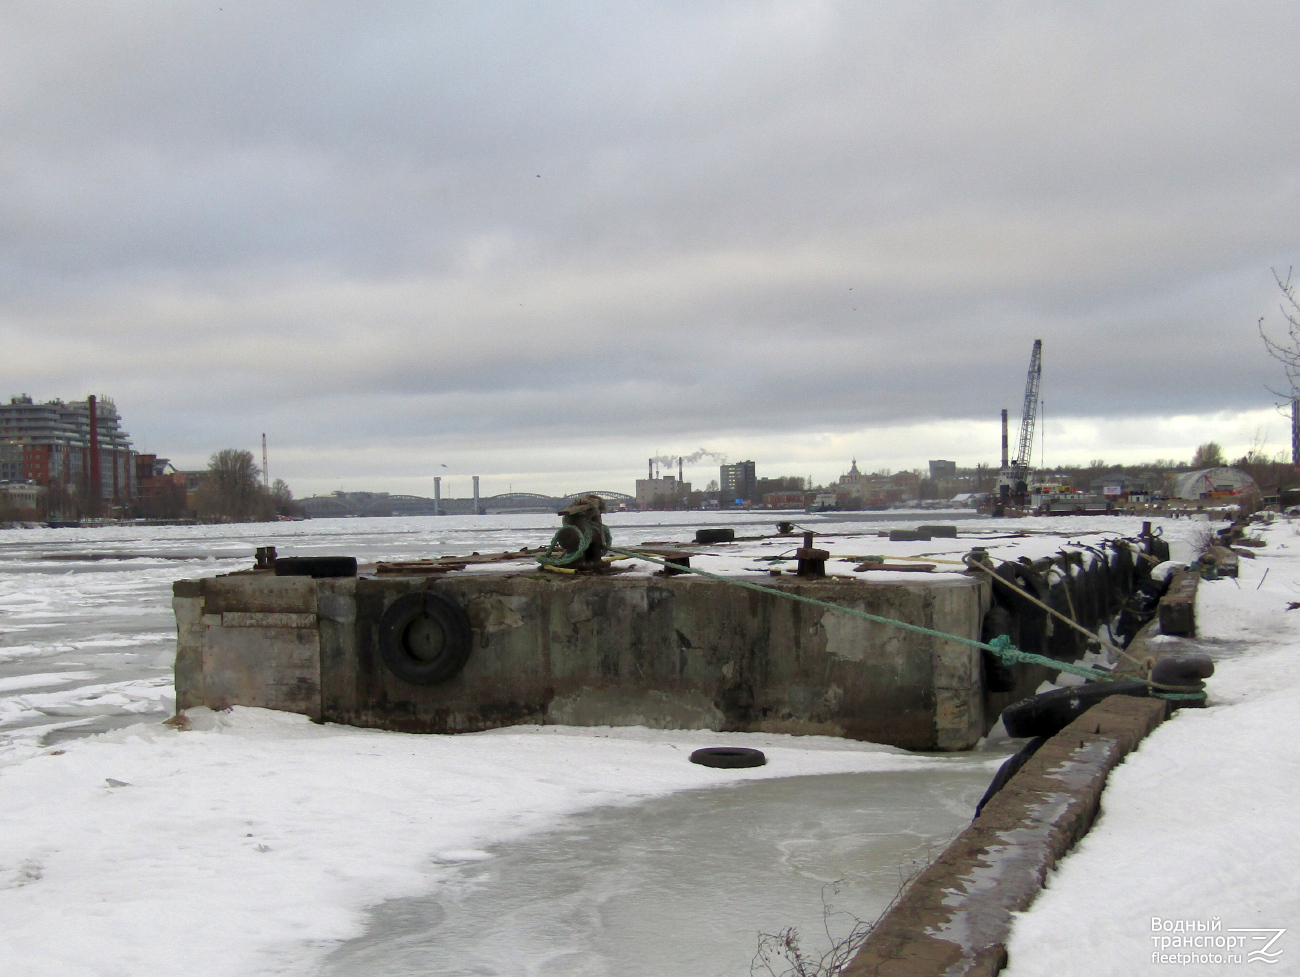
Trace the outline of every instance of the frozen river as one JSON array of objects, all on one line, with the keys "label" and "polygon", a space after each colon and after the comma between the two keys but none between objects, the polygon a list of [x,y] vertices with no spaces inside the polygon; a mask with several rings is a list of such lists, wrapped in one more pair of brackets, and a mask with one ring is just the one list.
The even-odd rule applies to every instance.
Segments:
[{"label": "frozen river", "polygon": [[[881,748],[773,737],[762,745],[777,757],[758,780],[687,764],[687,735],[660,737],[628,749],[668,751],[666,775],[647,768],[644,788],[621,753],[575,792],[590,799],[536,806],[525,770],[498,791],[483,787],[482,808],[447,808],[472,827],[476,810],[499,806],[501,828],[485,828],[489,844],[440,854],[403,840],[419,881],[384,884],[381,858],[374,879],[335,901],[350,911],[314,935],[277,930],[273,911],[257,911],[270,957],[236,955],[199,973],[291,972],[335,977],[390,974],[747,975],[758,935],[797,925],[813,949],[823,950],[822,899],[857,918],[873,919],[899,888],[901,879],[964,827],[1007,745],[962,756],[924,757]],[[171,715],[175,631],[169,600],[173,581],[248,567],[256,545],[275,545],[281,555],[347,554],[369,562],[535,547],[548,541],[558,520],[545,514],[482,517],[356,519],[236,526],[0,531],[0,765],[31,767],[57,746],[136,724],[156,724]],[[289,724],[280,747],[274,730],[253,729],[241,768],[246,778],[260,765],[284,764],[276,796],[241,791],[228,769],[211,772],[241,804],[241,823],[285,822],[301,836],[321,825],[357,833],[363,850],[368,827],[349,824],[337,808],[268,813],[319,771],[292,756],[308,734]],[[730,524],[770,532],[778,516],[648,513],[609,517],[617,542],[690,539],[699,524]],[[395,763],[393,777],[422,776],[439,792],[438,771],[414,768],[402,734],[334,737],[334,763],[354,748],[360,764],[349,785],[379,763]],[[225,863],[234,887],[270,878],[292,890],[316,870],[346,893],[338,878],[366,874],[339,855],[336,842],[271,872],[240,881],[238,861]],[[119,776],[142,790],[120,796],[140,805],[139,824],[158,824],[143,788],[173,767],[171,741],[146,739],[119,749],[146,773]],[[467,749],[500,750],[504,764],[532,742],[545,743],[562,769],[566,749],[575,759],[602,733],[575,732],[571,737],[465,737]],[[152,885],[178,865],[140,841],[140,870]],[[203,782],[203,740],[182,733],[194,766],[183,787]],[[183,836],[179,851],[191,852],[216,841],[207,829]],[[137,822],[122,801],[113,809],[129,845]],[[781,776],[780,752],[809,757],[785,768],[824,776]],[[564,784],[567,773],[537,774],[537,784]],[[29,966],[18,973],[62,973],[53,956],[48,971]],[[233,927],[247,908],[225,907]],[[253,851],[281,851],[285,843],[268,841]],[[392,792],[377,784],[370,808]],[[831,928],[842,932],[852,920],[837,915]],[[53,874],[44,892],[59,906]],[[78,825],[70,825],[67,846],[75,847]],[[523,814],[509,814],[515,791]],[[915,521],[937,521],[934,513],[916,513]]]}]

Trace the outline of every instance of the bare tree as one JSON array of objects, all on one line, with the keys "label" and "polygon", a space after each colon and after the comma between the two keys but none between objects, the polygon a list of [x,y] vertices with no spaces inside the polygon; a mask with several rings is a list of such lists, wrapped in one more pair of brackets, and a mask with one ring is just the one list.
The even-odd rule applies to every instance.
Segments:
[{"label": "bare tree", "polygon": [[198,493],[197,506],[201,518],[214,521],[240,522],[271,519],[274,514],[274,505],[269,495],[260,483],[260,468],[256,465],[252,452],[242,449],[224,449],[212,455]]},{"label": "bare tree", "polygon": [[1191,461],[1191,469],[1199,470],[1222,467],[1226,464],[1221,447],[1218,443],[1212,441],[1199,445]]},{"label": "bare tree", "polygon": [[1292,281],[1292,269],[1288,268],[1286,276],[1282,277],[1275,268],[1272,272],[1283,297],[1279,307],[1287,326],[1285,338],[1274,339],[1265,331],[1263,316],[1259,319],[1258,328],[1268,354],[1283,365],[1289,388],[1286,392],[1273,390],[1272,392],[1289,400],[1300,393],[1300,300],[1296,293],[1296,286]]},{"label": "bare tree", "polygon": [[48,486],[43,501],[44,516],[48,519],[78,519],[86,514],[81,496],[71,490],[68,484],[53,479]]},{"label": "bare tree", "polygon": [[280,516],[296,516],[302,514],[302,509],[295,501],[291,489],[283,479],[276,478],[271,486],[270,495],[276,514]]}]

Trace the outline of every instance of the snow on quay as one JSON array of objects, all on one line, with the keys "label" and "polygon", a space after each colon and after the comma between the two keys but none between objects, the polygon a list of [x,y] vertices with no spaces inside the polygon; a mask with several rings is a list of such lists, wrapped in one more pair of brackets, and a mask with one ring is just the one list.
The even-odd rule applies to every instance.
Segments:
[{"label": "snow on quay", "polygon": [[[366,561],[498,547],[537,546],[546,526],[500,516],[490,520],[324,520],[240,539],[205,526],[115,541],[112,533],[65,536],[39,531],[4,534],[0,566],[0,708],[0,975],[311,974],[329,950],[364,930],[366,906],[427,891],[437,882],[432,867],[482,860],[485,850],[555,826],[574,813],[747,779],[917,769],[964,762],[838,739],[680,731],[518,727],[469,736],[419,736],[314,724],[301,717],[240,708],[224,715],[195,710],[187,732],[158,724],[170,706],[161,628],[169,580],[245,566],[253,543],[276,542],[282,555],[351,551]],[[1221,658],[1208,709],[1180,711],[1114,773],[1095,831],[1062,864],[1038,903],[1018,920],[1011,949],[1012,973],[1135,973],[1149,967],[1152,919],[1222,919],[1222,927],[1289,927],[1296,916],[1295,840],[1300,624],[1284,607],[1300,597],[1300,535],[1281,521],[1266,529],[1259,560],[1242,562],[1240,585],[1221,579],[1200,589],[1201,647]],[[959,558],[977,532],[996,559],[1046,555],[1068,542],[1137,533],[1138,519],[1065,519],[959,523],[963,539],[905,543],[861,537],[870,525],[802,523],[845,538],[817,543],[837,554]],[[766,767],[722,773],[685,762],[691,748],[719,743],[762,747],[770,759]],[[695,522],[666,525],[638,517],[612,521],[617,543],[691,539]],[[81,551],[120,549],[123,566],[62,562],[52,574],[40,555],[60,546]],[[1205,523],[1158,522],[1183,560]],[[79,738],[76,731],[106,715],[122,727]],[[1283,968],[1300,957],[1283,935]]]},{"label": "snow on quay", "polygon": [[1240,578],[1202,582],[1197,595],[1197,640],[1161,639],[1215,656],[1217,673],[1208,681],[1209,708],[1178,710],[1111,774],[1102,798],[1102,814],[1090,832],[1049,877],[1047,888],[1015,922],[1009,944],[1009,977],[1183,974],[1300,973],[1300,888],[1295,879],[1300,860],[1300,610],[1287,611],[1300,597],[1300,525],[1278,520],[1258,533],[1267,543],[1255,560],[1241,560]]}]

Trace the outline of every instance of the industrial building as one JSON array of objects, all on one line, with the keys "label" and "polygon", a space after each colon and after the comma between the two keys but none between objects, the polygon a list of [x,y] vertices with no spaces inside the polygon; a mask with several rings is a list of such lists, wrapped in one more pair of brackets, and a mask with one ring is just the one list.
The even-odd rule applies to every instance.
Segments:
[{"label": "industrial building", "polygon": [[720,465],[720,498],[725,502],[742,502],[755,500],[757,489],[757,481],[754,461],[742,461],[735,464]]},{"label": "industrial building", "polygon": [[26,394],[12,397],[8,405],[0,405],[0,481],[34,483],[49,489],[58,488],[88,503],[90,508],[125,506],[134,500],[136,493],[135,455],[128,435],[121,428],[120,417],[112,399],[92,396],[83,401],[64,402],[59,399],[37,404]]},{"label": "industrial building", "polygon": [[1236,468],[1220,467],[1189,472],[1178,476],[1175,485],[1174,497],[1186,500],[1223,499],[1235,501],[1242,497],[1259,493],[1255,481],[1246,473]]},{"label": "industrial building", "polygon": [[195,507],[193,495],[198,488],[203,472],[183,472],[176,469],[168,459],[151,454],[137,454],[136,459],[136,510],[138,515],[149,518],[174,519],[191,514]]},{"label": "industrial building", "polygon": [[635,495],[637,507],[644,509],[670,509],[684,506],[692,490],[691,483],[682,482],[672,475],[657,478],[640,479],[635,481]]},{"label": "industrial building", "polygon": [[675,477],[670,474],[661,477],[654,458],[648,460],[648,478],[635,481],[635,502],[639,509],[676,509],[686,507],[692,490],[691,484],[685,482],[682,473],[683,458],[678,457],[678,475]]}]

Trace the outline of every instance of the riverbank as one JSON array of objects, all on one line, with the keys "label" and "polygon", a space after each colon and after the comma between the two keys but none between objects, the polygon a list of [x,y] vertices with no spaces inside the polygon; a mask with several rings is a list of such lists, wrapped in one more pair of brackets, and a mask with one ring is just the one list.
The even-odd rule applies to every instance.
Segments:
[{"label": "riverbank", "polygon": [[1089,834],[1059,866],[1032,907],[1016,919],[1008,946],[1008,977],[1128,975],[1169,972],[1216,975],[1238,972],[1252,958],[1282,963],[1274,972],[1300,971],[1300,894],[1293,877],[1300,860],[1300,835],[1294,830],[1300,797],[1300,610],[1287,610],[1300,596],[1300,526],[1280,519],[1257,533],[1266,543],[1255,560],[1241,559],[1240,578],[1203,581],[1197,596],[1197,638],[1161,640],[1175,646],[1209,653],[1217,660],[1207,708],[1178,710],[1111,774],[1102,799],[1102,813]]}]

